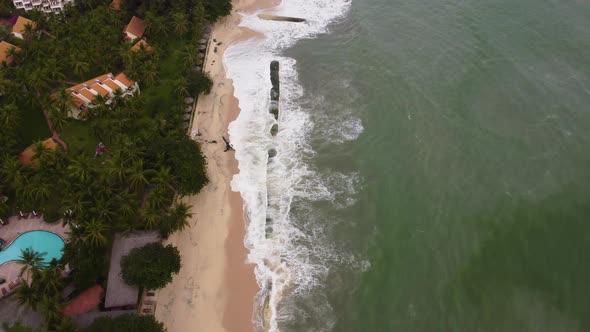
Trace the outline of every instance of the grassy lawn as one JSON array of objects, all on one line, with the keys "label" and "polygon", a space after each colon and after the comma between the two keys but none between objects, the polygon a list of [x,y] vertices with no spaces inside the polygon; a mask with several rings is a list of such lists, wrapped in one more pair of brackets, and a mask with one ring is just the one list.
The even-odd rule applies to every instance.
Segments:
[{"label": "grassy lawn", "polygon": [[18,130],[19,136],[19,149],[24,149],[37,141],[46,139],[51,137],[52,134],[43,115],[41,110],[33,108],[32,106],[27,103],[19,103],[17,106],[21,114],[22,124]]},{"label": "grassy lawn", "polygon": [[67,144],[70,153],[77,154],[81,153],[88,154],[93,154],[98,143],[97,138],[93,134],[88,122],[72,119],[65,125],[64,125],[60,132],[60,136]]}]

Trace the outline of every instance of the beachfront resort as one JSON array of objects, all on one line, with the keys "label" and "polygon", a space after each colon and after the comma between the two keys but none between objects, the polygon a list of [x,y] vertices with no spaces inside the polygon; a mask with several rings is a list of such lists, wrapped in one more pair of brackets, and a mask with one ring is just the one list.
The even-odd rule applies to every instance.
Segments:
[{"label": "beachfront resort", "polygon": [[178,248],[164,242],[171,234],[186,230],[192,208],[177,198],[197,194],[208,182],[201,145],[188,136],[198,96],[209,93],[212,83],[203,65],[207,54],[212,23],[231,12],[231,3],[194,0],[162,1],[157,2],[114,0],[94,2],[15,0],[10,8],[0,8],[0,123],[3,129],[0,133],[0,320],[7,331],[125,331],[119,327],[140,324],[152,331],[165,331],[165,326],[154,318],[158,290],[170,283],[182,265]]}]

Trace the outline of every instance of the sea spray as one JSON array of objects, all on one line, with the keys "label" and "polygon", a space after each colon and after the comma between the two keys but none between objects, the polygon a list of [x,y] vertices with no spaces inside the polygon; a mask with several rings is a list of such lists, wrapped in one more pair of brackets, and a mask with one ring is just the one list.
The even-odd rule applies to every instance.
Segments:
[{"label": "sea spray", "polygon": [[[331,262],[350,260],[324,238],[321,223],[312,219],[302,228],[290,215],[293,201],[303,199],[322,199],[330,196],[331,189],[322,184],[310,189],[306,186],[319,177],[304,161],[315,154],[307,142],[307,134],[313,127],[309,114],[300,107],[299,101],[303,94],[303,88],[298,83],[295,60],[281,55],[282,51],[302,38],[310,38],[325,31],[328,23],[343,15],[351,5],[349,1],[310,0],[296,1],[284,0],[276,10],[280,14],[307,18],[307,22],[298,24],[259,20],[256,13],[243,17],[242,25],[265,34],[265,40],[253,40],[230,46],[225,55],[225,62],[228,75],[234,82],[235,94],[238,99],[241,112],[236,121],[230,124],[230,136],[235,148],[240,170],[232,181],[232,189],[240,192],[244,200],[248,221],[245,244],[249,251],[248,260],[256,264],[256,277],[261,290],[257,298],[258,309],[256,320],[259,329],[279,331],[280,322],[292,320],[296,309],[280,307],[281,302],[288,303],[290,297],[307,293],[320,286]],[[269,63],[273,60],[279,61],[281,69],[277,77],[281,84],[280,99],[275,104],[270,92],[272,85]],[[326,299],[318,304],[318,309],[326,319],[325,330],[331,326],[329,315],[330,307]],[[268,111],[276,108],[276,114]]]}]

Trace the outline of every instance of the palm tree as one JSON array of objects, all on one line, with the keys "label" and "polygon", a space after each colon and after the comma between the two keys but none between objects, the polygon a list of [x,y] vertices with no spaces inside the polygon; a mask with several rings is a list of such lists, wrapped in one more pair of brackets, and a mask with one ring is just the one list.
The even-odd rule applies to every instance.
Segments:
[{"label": "palm tree", "polygon": [[180,77],[182,78],[179,78],[174,81],[175,85],[175,89],[176,93],[179,98],[183,98],[189,95],[189,92],[188,87],[189,83],[187,79],[184,77]]},{"label": "palm tree", "polygon": [[166,17],[156,14],[150,11],[146,14],[145,21],[147,33],[151,35],[162,36],[166,36],[168,32],[167,27]]},{"label": "palm tree", "polygon": [[189,225],[188,221],[192,216],[189,205],[183,202],[178,203],[174,204],[173,208],[170,209],[169,217],[173,226],[173,229],[182,231]]},{"label": "palm tree", "polygon": [[109,176],[114,178],[121,183],[125,183],[127,179],[127,168],[126,166],[121,159],[122,158],[114,158],[116,159],[111,159],[106,169]]},{"label": "palm tree", "polygon": [[142,209],[141,212],[141,219],[143,222],[145,228],[148,229],[153,229],[158,223],[160,219],[160,215],[159,211],[156,210],[150,207],[151,208]]},{"label": "palm tree", "polygon": [[[1,165],[0,171],[0,175],[1,175],[4,182],[15,183],[22,176],[21,173],[22,166],[17,158],[8,155],[4,155],[1,159],[0,165]],[[9,126],[4,128],[10,128]]]},{"label": "palm tree", "polygon": [[49,112],[50,117],[52,124],[52,128],[50,129],[57,131],[61,130],[63,127],[67,122],[67,116],[62,110],[55,107],[52,107]]},{"label": "palm tree", "polygon": [[20,306],[24,306],[27,310],[31,309],[36,310],[38,305],[41,300],[40,295],[35,288],[24,282],[22,286],[17,289],[16,294],[17,301]]},{"label": "palm tree", "polygon": [[184,35],[189,30],[189,26],[188,19],[187,15],[183,12],[177,11],[179,12],[175,12],[172,16],[172,24],[176,33],[180,35]]},{"label": "palm tree", "polygon": [[113,207],[111,203],[112,197],[105,199],[99,199],[95,202],[95,206],[91,210],[98,220],[103,221],[111,221],[115,214]]},{"label": "palm tree", "polygon": [[96,174],[96,167],[93,161],[84,155],[80,155],[71,161],[73,162],[66,168],[70,174],[70,175],[76,178],[81,182],[85,183],[94,178]]},{"label": "palm tree", "polygon": [[61,275],[62,268],[57,260],[53,259],[41,272],[39,276],[39,286],[43,288],[43,294],[59,294],[63,287],[63,283]]},{"label": "palm tree", "polygon": [[99,247],[106,244],[107,240],[106,236],[107,228],[99,219],[93,219],[85,225],[84,230],[83,237],[84,241],[88,243],[94,247]]},{"label": "palm tree", "polygon": [[163,167],[156,171],[155,175],[151,180],[153,184],[167,188],[171,190],[174,190],[172,183],[174,182],[174,178],[169,168],[165,167]]},{"label": "palm tree", "polygon": [[148,198],[148,202],[149,206],[156,209],[160,209],[170,204],[169,193],[163,185],[157,185],[154,189],[150,191]]},{"label": "palm tree", "polygon": [[75,74],[79,77],[83,77],[83,74],[87,73],[90,69],[90,67],[89,63],[79,60],[74,57],[73,56],[70,63],[73,68]]},{"label": "palm tree", "polygon": [[4,106],[0,108],[0,127],[5,128],[12,128],[12,131],[19,126],[21,122],[21,119],[19,111],[16,105],[12,104]]},{"label": "palm tree", "polygon": [[38,252],[33,250],[31,246],[21,251],[21,256],[15,261],[22,265],[22,266],[18,276],[22,278],[23,273],[27,272],[27,276],[26,280],[30,279],[29,278],[29,272],[37,270],[41,268],[43,263],[43,257],[47,254],[45,253],[42,254]]},{"label": "palm tree", "polygon": [[198,59],[198,51],[196,47],[192,46],[189,45],[184,48],[184,57],[183,59],[185,63],[185,66],[190,67],[197,63]]},{"label": "palm tree", "polygon": [[146,61],[142,69],[143,73],[143,82],[148,86],[150,86],[156,83],[158,79],[158,72],[156,63],[153,61]]},{"label": "palm tree", "polygon": [[133,189],[137,191],[144,186],[148,184],[147,175],[148,171],[144,169],[143,160],[139,159],[132,162],[131,167],[127,169],[127,176],[130,184]]}]

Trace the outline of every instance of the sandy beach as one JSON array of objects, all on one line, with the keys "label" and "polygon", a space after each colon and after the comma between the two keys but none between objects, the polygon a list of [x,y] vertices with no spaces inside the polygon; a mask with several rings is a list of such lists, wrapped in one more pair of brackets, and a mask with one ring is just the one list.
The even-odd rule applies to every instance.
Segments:
[{"label": "sandy beach", "polygon": [[247,251],[244,246],[245,224],[242,200],[239,193],[231,192],[230,181],[238,171],[237,162],[232,151],[226,152],[222,136],[228,138],[228,125],[239,115],[239,101],[234,97],[232,81],[227,79],[222,61],[225,49],[233,43],[259,36],[254,31],[238,28],[241,12],[249,12],[277,5],[277,1],[235,0],[233,14],[221,20],[213,27],[210,46],[204,67],[214,81],[211,94],[199,97],[191,130],[200,134],[196,139],[200,142],[208,163],[208,175],[211,182],[197,195],[183,198],[192,208],[193,217],[190,221],[190,229],[171,235],[167,242],[178,247],[182,257],[182,268],[171,284],[157,293],[156,318],[164,323],[169,332],[203,331],[212,332],[218,331],[239,332],[253,331],[252,317],[255,296],[259,289],[254,276],[254,266],[246,263]]}]

